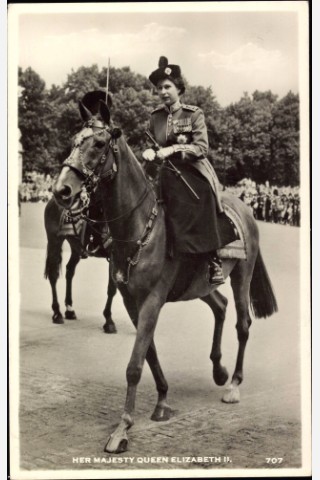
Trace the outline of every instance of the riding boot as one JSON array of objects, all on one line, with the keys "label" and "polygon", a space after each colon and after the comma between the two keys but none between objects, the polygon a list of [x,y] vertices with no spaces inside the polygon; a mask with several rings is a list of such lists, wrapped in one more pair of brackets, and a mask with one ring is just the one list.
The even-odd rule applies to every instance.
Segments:
[{"label": "riding boot", "polygon": [[213,285],[219,285],[224,283],[225,282],[222,269],[222,264],[221,259],[217,256],[216,252],[214,252],[210,255],[209,260],[209,283]]}]

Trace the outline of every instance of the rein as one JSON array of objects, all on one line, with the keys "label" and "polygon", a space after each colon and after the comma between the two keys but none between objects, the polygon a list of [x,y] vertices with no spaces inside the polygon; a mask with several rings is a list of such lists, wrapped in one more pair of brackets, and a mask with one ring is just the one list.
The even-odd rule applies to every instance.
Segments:
[{"label": "rein", "polygon": [[[156,199],[153,205],[143,232],[140,238],[136,240],[130,240],[136,242],[138,246],[138,249],[132,257],[127,257],[126,261],[127,261],[126,277],[124,279],[122,274],[118,274],[114,275],[114,268],[113,255],[111,254],[112,267],[111,274],[113,280],[115,284],[122,283],[126,285],[129,283],[131,267],[135,266],[139,263],[141,256],[143,247],[147,246],[150,242],[152,231],[158,214],[157,201]],[[118,240],[111,237],[112,241],[121,242],[126,242],[123,240]]]},{"label": "rein", "polygon": [[[98,220],[92,219],[83,213],[90,203],[91,194],[96,190],[101,180],[106,180],[110,181],[114,179],[117,173],[117,166],[115,158],[119,152],[117,141],[117,137],[113,138],[111,133],[110,139],[101,157],[93,169],[91,169],[84,163],[82,145],[84,141],[92,137],[97,137],[103,132],[108,132],[110,135],[110,128],[100,121],[95,119],[92,119],[85,123],[84,128],[76,137],[73,149],[70,155],[63,164],[73,170],[79,175],[84,178],[84,184],[81,194],[83,206],[80,212],[80,217],[90,224],[105,224],[116,221],[124,217],[129,215],[139,207],[151,192],[155,193],[151,187],[150,189],[146,181],[146,188],[141,196],[135,205],[123,213],[113,218],[102,220]],[[121,283],[128,284],[129,280],[131,267],[137,265],[140,260],[142,249],[149,243],[154,225],[158,214],[157,199],[154,197],[142,234],[138,236],[138,238],[127,240],[110,237],[113,242],[136,243],[138,248],[134,255],[126,259],[127,263],[126,278],[121,274],[119,278],[113,274],[114,262],[112,262],[112,277],[115,283]],[[79,209],[75,218],[70,207],[67,213],[72,223],[75,234],[79,237],[76,231],[75,222],[79,217]],[[105,172],[102,172],[111,149],[113,156],[111,168]],[[77,158],[73,157],[78,148],[79,154]],[[93,128],[97,128],[101,131],[95,133]]]},{"label": "rein", "polygon": [[110,223],[122,218],[131,213],[138,207],[139,207],[148,194],[151,190],[147,187],[135,206],[127,210],[127,211],[120,215],[111,219],[99,220],[90,219],[89,217],[83,216],[85,219],[95,224]]}]

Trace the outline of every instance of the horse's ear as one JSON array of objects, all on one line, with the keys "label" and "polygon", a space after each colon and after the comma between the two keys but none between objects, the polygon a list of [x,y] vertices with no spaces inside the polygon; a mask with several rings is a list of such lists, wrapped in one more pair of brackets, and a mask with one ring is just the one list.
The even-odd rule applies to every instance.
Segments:
[{"label": "horse's ear", "polygon": [[108,106],[103,100],[99,100],[99,113],[104,122],[108,125],[109,125],[110,121],[110,111]]},{"label": "horse's ear", "polygon": [[81,117],[84,122],[86,122],[92,118],[92,114],[89,109],[87,109],[84,105],[80,99],[79,104],[79,108]]}]

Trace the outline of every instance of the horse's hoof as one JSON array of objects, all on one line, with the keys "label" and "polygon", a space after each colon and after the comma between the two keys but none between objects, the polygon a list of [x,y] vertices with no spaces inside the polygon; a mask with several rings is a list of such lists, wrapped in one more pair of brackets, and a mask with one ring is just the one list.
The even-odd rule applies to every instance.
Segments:
[{"label": "horse's hoof", "polygon": [[110,453],[122,453],[128,450],[128,440],[127,436],[125,436],[120,439],[118,439],[115,435],[111,434],[104,449],[105,452]]},{"label": "horse's hoof", "polygon": [[77,317],[74,310],[70,311],[71,310],[67,310],[65,313],[65,319],[72,320],[76,320],[77,318]]},{"label": "horse's hoof", "polygon": [[168,406],[156,406],[156,407],[151,417],[151,420],[159,422],[162,421],[166,421],[170,419],[172,415],[172,411],[170,407]]},{"label": "horse's hoof", "polygon": [[64,321],[61,313],[60,312],[58,313],[54,313],[54,315],[52,317],[53,323],[56,324],[64,324]]},{"label": "horse's hoof", "polygon": [[222,402],[227,403],[239,403],[240,401],[240,391],[239,387],[231,384],[229,387],[227,387],[226,391],[223,397],[222,398]]},{"label": "horse's hoof", "polygon": [[221,386],[225,385],[225,384],[227,381],[229,376],[226,368],[221,366],[218,368],[214,368],[213,371],[213,377],[216,384],[216,385]]},{"label": "horse's hoof", "polygon": [[112,334],[117,333],[117,330],[115,325],[113,324],[104,324],[103,327],[104,332],[108,334]]}]

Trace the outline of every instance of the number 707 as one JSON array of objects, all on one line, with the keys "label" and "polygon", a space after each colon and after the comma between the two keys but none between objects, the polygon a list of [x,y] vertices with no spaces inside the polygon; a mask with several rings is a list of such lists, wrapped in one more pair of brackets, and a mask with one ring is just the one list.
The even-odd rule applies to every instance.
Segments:
[{"label": "number 707", "polygon": [[283,462],[283,458],[279,457],[266,457],[266,462],[272,464],[281,464]]}]

